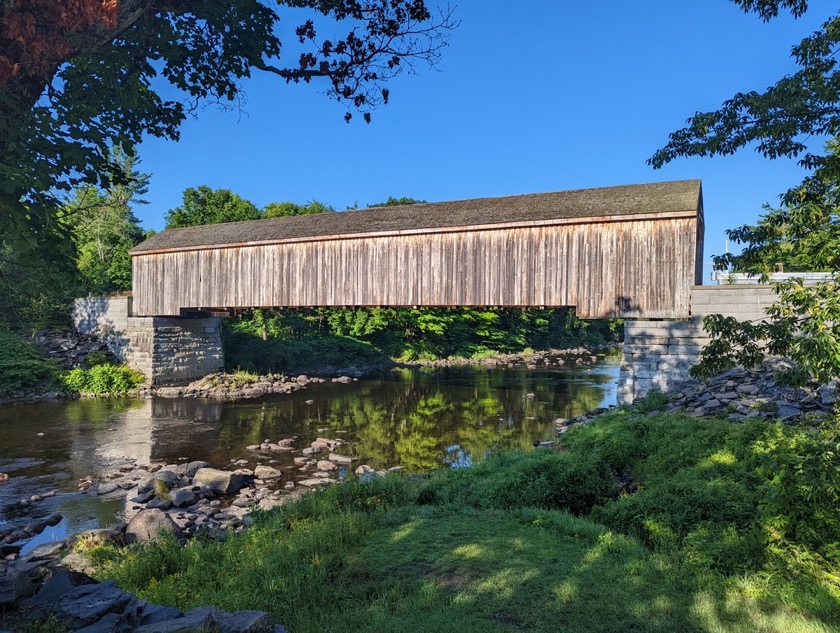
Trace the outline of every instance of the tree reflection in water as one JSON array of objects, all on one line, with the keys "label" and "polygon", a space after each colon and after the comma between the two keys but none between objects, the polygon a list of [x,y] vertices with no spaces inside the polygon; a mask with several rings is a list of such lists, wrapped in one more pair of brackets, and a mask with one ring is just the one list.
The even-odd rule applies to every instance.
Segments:
[{"label": "tree reflection in water", "polygon": [[53,488],[65,493],[35,507],[37,512],[61,511],[72,528],[85,529],[109,522],[101,518],[106,509],[99,498],[89,495],[73,496],[78,478],[103,475],[131,464],[204,460],[221,467],[244,457],[251,466],[271,460],[275,466],[293,473],[295,453],[260,454],[247,451],[247,445],[296,436],[300,448],[319,436],[342,437],[351,442],[349,452],[377,469],[400,465],[410,472],[425,472],[441,466],[468,466],[495,450],[531,446],[533,441],[554,438],[556,417],[570,418],[614,401],[618,360],[607,360],[592,368],[559,368],[543,369],[468,367],[398,370],[348,384],[324,383],[296,393],[236,402],[213,402],[197,399],[93,399],[0,407],[0,472],[9,472],[12,478],[0,487],[0,522],[16,519],[5,512],[21,498]]},{"label": "tree reflection in water", "polygon": [[[227,446],[260,442],[264,439],[299,434],[303,442],[328,432],[340,433],[353,442],[353,454],[376,468],[400,465],[410,472],[425,472],[446,464],[464,466],[494,450],[531,446],[534,441],[553,438],[555,431],[554,419],[575,417],[614,399],[617,363],[609,360],[596,367],[572,370],[546,369],[464,367],[420,370],[401,369],[348,385],[323,384],[309,391],[288,396],[267,398],[259,403],[230,403],[223,406],[219,443]],[[315,403],[305,404],[310,397]]]}]

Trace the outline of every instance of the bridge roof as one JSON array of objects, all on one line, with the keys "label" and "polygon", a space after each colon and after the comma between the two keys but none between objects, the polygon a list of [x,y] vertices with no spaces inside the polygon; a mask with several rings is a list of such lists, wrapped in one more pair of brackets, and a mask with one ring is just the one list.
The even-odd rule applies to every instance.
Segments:
[{"label": "bridge roof", "polygon": [[701,212],[701,180],[685,180],[678,181],[575,190],[568,191],[375,208],[332,213],[274,218],[164,230],[129,251],[135,255],[158,251],[187,250],[249,244],[358,237],[374,234],[393,234],[477,229],[497,225],[606,221],[611,218],[630,220],[628,216]]}]

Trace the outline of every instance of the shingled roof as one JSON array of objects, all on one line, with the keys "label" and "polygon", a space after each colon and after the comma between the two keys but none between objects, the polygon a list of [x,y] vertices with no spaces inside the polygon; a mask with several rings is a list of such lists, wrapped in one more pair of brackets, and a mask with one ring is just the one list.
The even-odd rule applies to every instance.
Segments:
[{"label": "shingled roof", "polygon": [[135,255],[150,251],[187,249],[290,240],[339,238],[343,236],[373,233],[407,232],[499,224],[538,222],[661,213],[696,212],[700,206],[701,184],[699,180],[679,181],[586,189],[558,192],[386,207],[311,215],[284,217],[164,230],[129,251]]}]

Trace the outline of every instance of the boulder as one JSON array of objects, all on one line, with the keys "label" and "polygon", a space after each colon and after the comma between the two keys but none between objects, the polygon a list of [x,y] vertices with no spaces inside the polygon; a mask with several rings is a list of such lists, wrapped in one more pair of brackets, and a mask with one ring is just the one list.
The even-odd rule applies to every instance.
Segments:
[{"label": "boulder", "polygon": [[188,489],[181,488],[170,492],[170,500],[175,507],[185,507],[190,506],[195,503],[198,499],[195,493]]},{"label": "boulder", "polygon": [[210,464],[204,461],[192,461],[187,464],[185,469],[185,473],[188,477],[193,478],[198,470],[202,468],[210,467]]},{"label": "boulder", "polygon": [[51,592],[50,600],[40,600],[40,594],[34,599],[33,604],[42,613],[53,613],[63,626],[75,631],[95,624],[106,618],[105,624],[122,628],[110,630],[130,630],[137,621],[138,602],[136,598],[116,587],[113,580],[99,584],[89,584],[72,587],[61,587],[62,591]]},{"label": "boulder", "polygon": [[168,510],[173,506],[173,502],[171,500],[156,496],[146,504],[146,509],[151,509]]},{"label": "boulder", "polygon": [[240,491],[247,483],[246,478],[242,474],[205,467],[198,470],[195,474],[193,480],[193,484],[222,494],[230,494]]},{"label": "boulder", "polygon": [[301,485],[309,487],[315,487],[328,484],[335,483],[335,481],[327,478],[314,478],[310,479],[305,479],[298,482]]},{"label": "boulder", "polygon": [[836,403],[837,389],[837,381],[832,381],[822,386],[818,390],[818,394],[823,405],[832,405]]},{"label": "boulder", "polygon": [[74,545],[79,541],[93,545],[111,544],[120,545],[125,545],[125,536],[123,531],[111,528],[99,528],[85,531],[68,539],[68,545]]},{"label": "boulder", "polygon": [[158,509],[147,509],[138,513],[128,524],[125,535],[128,542],[139,541],[149,541],[154,540],[159,537],[165,532],[169,532],[177,536],[181,535],[180,529],[170,516]]},{"label": "boulder", "polygon": [[35,547],[26,555],[27,559],[32,561],[37,560],[43,560],[56,558],[61,551],[65,548],[67,544],[66,540],[60,540],[44,543]]},{"label": "boulder", "polygon": [[144,504],[148,502],[155,497],[154,493],[150,489],[130,499],[132,503]]},{"label": "boulder", "polygon": [[278,478],[282,476],[282,472],[270,466],[259,465],[254,468],[254,474],[257,478],[265,480],[266,479],[274,479]]},{"label": "boulder", "polygon": [[168,469],[161,469],[153,475],[154,482],[162,482],[168,490],[178,486],[180,482],[181,476],[172,470]]},{"label": "boulder", "polygon": [[175,608],[149,604],[143,608],[141,616],[140,625],[150,625],[175,619],[184,616],[183,612]]}]

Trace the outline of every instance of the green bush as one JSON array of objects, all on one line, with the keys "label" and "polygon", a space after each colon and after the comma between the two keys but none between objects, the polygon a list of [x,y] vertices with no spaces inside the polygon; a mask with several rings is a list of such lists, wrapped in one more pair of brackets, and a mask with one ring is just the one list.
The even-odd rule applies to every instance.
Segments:
[{"label": "green bush", "polygon": [[566,510],[575,514],[586,514],[594,505],[605,503],[618,495],[618,488],[608,467],[591,456],[583,454],[559,454],[552,450],[541,449],[529,452],[514,451],[492,456],[473,467],[452,472],[439,472],[432,476],[421,493],[421,500],[427,503],[453,503],[479,508],[511,509],[529,507]]},{"label": "green bush", "polygon": [[122,394],[127,393],[135,389],[144,382],[143,374],[124,365],[97,365],[88,369],[76,368],[66,373],[62,378],[65,387],[70,391],[85,394]]},{"label": "green bush", "polygon": [[833,561],[840,560],[840,433],[836,422],[824,422],[822,429],[756,422],[735,424],[727,420],[711,418],[694,419],[681,415],[640,416],[626,412],[603,417],[597,423],[571,431],[562,440],[569,452],[590,455],[615,471],[630,473],[639,490],[594,508],[590,516],[613,529],[636,536],[651,547],[677,552],[688,559],[725,573],[758,568],[767,563],[772,553],[786,565],[814,555]]},{"label": "green bush", "polygon": [[760,507],[762,524],[769,538],[775,541],[787,541],[814,549],[820,554],[840,562],[840,425],[835,420],[825,423],[821,429],[776,426],[770,429],[766,438],[755,444],[758,463],[757,471],[770,492],[763,497]]},{"label": "green bush", "polygon": [[0,330],[0,395],[9,395],[19,391],[30,392],[52,387],[58,374],[58,369],[55,364],[43,359],[33,345],[20,336],[5,330]]}]

